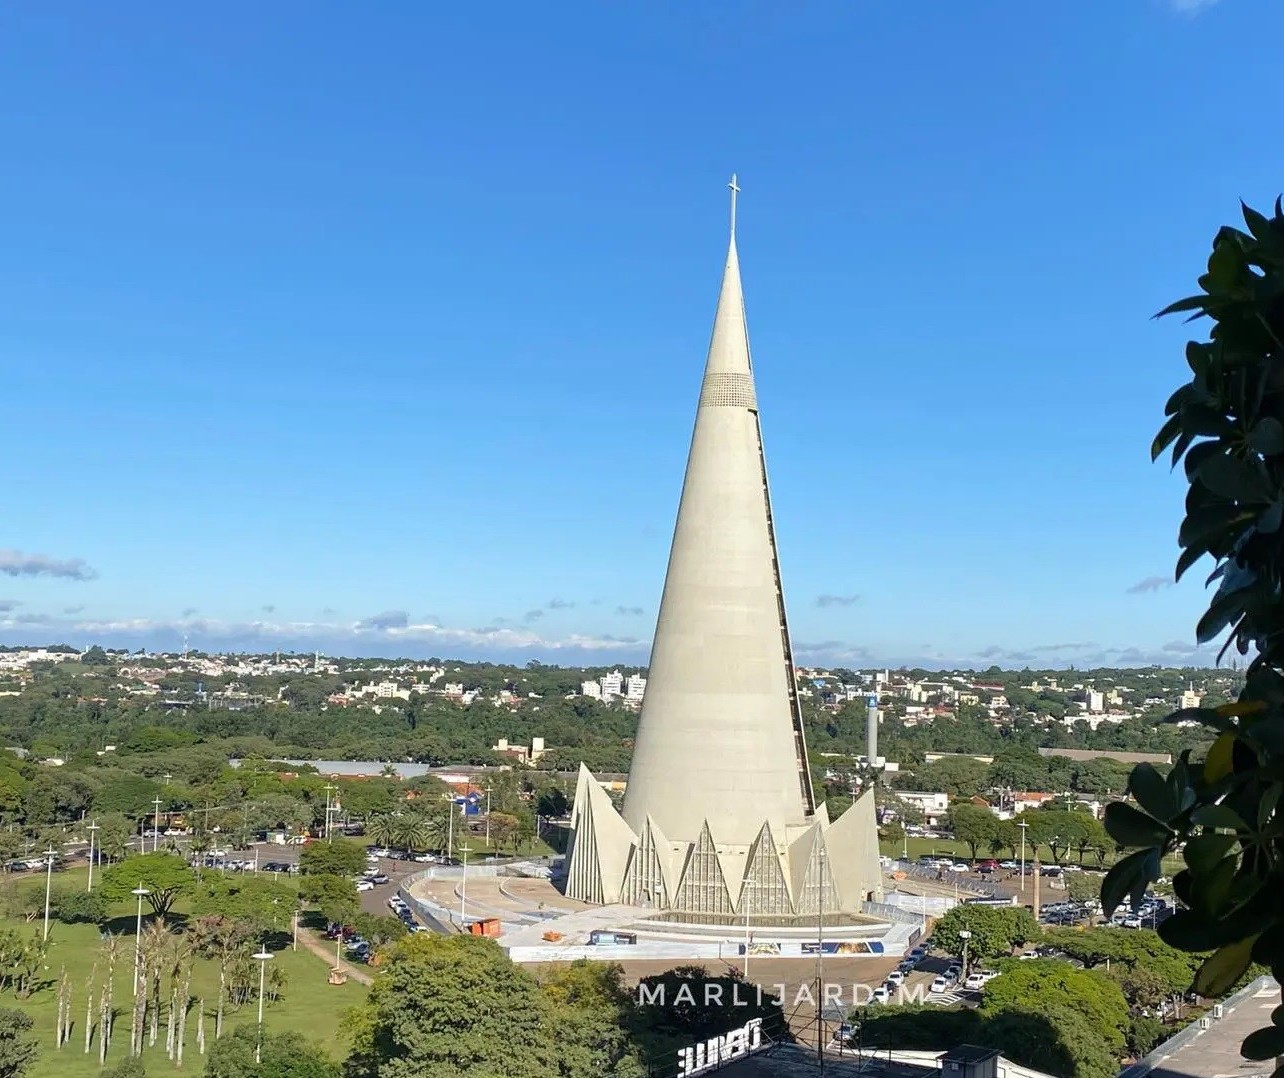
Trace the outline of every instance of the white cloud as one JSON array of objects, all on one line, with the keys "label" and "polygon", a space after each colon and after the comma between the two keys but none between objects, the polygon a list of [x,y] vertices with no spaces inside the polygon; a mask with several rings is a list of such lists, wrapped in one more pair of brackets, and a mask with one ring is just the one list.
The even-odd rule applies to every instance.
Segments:
[{"label": "white cloud", "polygon": [[27,554],[12,548],[0,549],[0,573],[13,577],[33,577],[44,576],[84,581],[95,578],[97,573],[80,558],[58,559],[43,554]]}]

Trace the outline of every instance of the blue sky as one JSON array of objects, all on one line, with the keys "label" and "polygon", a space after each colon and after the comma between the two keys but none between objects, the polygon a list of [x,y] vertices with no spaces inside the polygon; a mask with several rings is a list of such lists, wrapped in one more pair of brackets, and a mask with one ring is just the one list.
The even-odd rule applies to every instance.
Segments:
[{"label": "blue sky", "polygon": [[740,251],[793,636],[803,661],[1039,664],[1209,660],[1192,646],[1203,575],[1169,587],[1184,488],[1147,454],[1167,396],[1183,379],[1183,326],[1150,321],[1152,312],[1192,289],[1213,233],[1243,198],[1264,208],[1284,186],[1270,131],[1283,10],[1268,0],[1092,0],[1071,5],[835,3],[466,5],[271,3],[10,6],[0,17],[0,129],[7,228],[0,249],[0,329],[7,466],[0,524],[0,641],[216,647],[319,647],[348,653],[528,657],[571,663],[644,660],[657,606],[725,246],[727,175],[741,176]]}]

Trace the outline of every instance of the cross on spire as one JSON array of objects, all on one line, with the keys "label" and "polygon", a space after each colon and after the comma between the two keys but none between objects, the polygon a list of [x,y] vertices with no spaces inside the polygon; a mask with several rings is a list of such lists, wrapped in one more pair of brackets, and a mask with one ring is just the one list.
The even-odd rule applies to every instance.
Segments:
[{"label": "cross on spire", "polygon": [[741,190],[737,182],[737,177],[734,172],[728,185],[731,192],[731,207],[730,228],[732,236],[734,237],[736,224],[736,219],[737,197]]}]

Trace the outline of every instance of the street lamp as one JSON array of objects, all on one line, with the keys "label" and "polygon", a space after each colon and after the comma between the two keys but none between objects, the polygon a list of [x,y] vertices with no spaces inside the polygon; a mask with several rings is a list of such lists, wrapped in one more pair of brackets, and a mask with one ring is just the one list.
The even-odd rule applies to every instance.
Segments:
[{"label": "street lamp", "polygon": [[973,934],[968,930],[960,930],[958,934],[963,943],[962,954],[962,968],[963,976],[966,978],[968,971],[968,942]]},{"label": "street lamp", "polygon": [[159,851],[160,833],[160,806],[162,802],[161,798],[157,796],[152,803],[155,807],[154,828],[154,841],[153,852]]},{"label": "street lamp", "polygon": [[1017,825],[1021,832],[1020,876],[1021,880],[1021,888],[1024,892],[1025,880],[1025,862],[1026,832],[1028,828],[1028,823],[1024,821],[1020,821]]},{"label": "street lamp", "polygon": [[470,850],[469,846],[465,843],[461,848],[461,853],[463,856],[463,872],[461,884],[461,928],[466,927],[466,890],[467,868],[467,857]]},{"label": "street lamp", "polygon": [[90,834],[87,892],[92,892],[93,873],[95,853],[95,834],[100,828],[95,819],[93,823],[87,828]]},{"label": "street lamp", "polygon": [[749,872],[749,863],[747,860],[745,872],[742,882],[741,900],[745,908],[745,956],[743,973],[746,980],[748,980],[751,941],[750,920],[749,886],[751,882]]},{"label": "street lamp", "polygon": [[274,957],[261,946],[260,950],[252,955],[252,958],[259,962],[260,967],[258,1009],[258,1019],[255,1058],[256,1064],[261,1063],[261,1050],[263,1038],[263,1030],[265,983],[266,963]]},{"label": "street lamp", "polygon": [[446,795],[448,803],[448,847],[447,854],[448,860],[453,860],[453,825],[454,805],[453,794]]},{"label": "street lamp", "polygon": [[54,861],[54,851],[51,844],[46,851],[46,859],[47,875],[44,911],[43,939],[47,941],[49,933],[49,920],[51,887],[52,869]]},{"label": "street lamp", "polygon": [[339,790],[336,784],[328,784],[324,787],[327,792],[327,797],[325,811],[325,829],[327,842],[331,842],[331,814],[332,810],[331,801],[331,792]]},{"label": "street lamp", "polygon": [[[488,783],[485,789],[486,799],[486,823],[485,838],[486,844],[489,850],[490,844],[490,823],[490,807],[491,785]],[[537,824],[537,834],[538,832],[538,822]]]},{"label": "street lamp", "polygon": [[141,922],[143,898],[151,893],[140,881],[139,886],[130,892],[137,897],[136,937],[133,988],[134,999],[137,998],[138,987],[141,965]]}]

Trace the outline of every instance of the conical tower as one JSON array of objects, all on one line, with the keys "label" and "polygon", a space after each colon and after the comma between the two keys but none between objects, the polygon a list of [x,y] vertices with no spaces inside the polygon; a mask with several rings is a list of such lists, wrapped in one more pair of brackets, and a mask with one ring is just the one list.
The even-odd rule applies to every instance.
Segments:
[{"label": "conical tower", "polygon": [[586,901],[660,907],[676,916],[718,921],[752,909],[755,916],[791,919],[819,908],[854,914],[881,889],[871,793],[833,825],[813,795],[793,666],[746,323],[735,232],[737,183],[732,177],[731,233],[649,665],[648,678],[622,814],[617,814],[592,776],[582,766],[573,818],[566,893]]},{"label": "conical tower", "polygon": [[650,814],[669,838],[695,841],[705,820],[721,842],[748,846],[767,820],[777,834],[810,818],[814,805],[796,693],[747,330],[734,224],[737,187],[732,179],[732,228],[656,629],[623,815],[635,832]]}]

